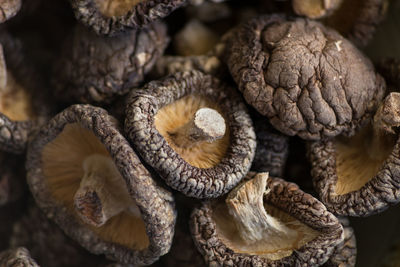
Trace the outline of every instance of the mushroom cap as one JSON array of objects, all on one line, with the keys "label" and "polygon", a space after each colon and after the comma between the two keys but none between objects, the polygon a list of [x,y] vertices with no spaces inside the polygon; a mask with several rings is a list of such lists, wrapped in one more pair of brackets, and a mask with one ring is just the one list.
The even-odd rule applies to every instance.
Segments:
[{"label": "mushroom cap", "polygon": [[[319,235],[296,250],[289,256],[284,257],[278,260],[271,260],[258,255],[253,255],[246,253],[237,253],[231,248],[218,236],[216,222],[213,217],[214,208],[218,200],[203,202],[203,205],[199,208],[194,209],[191,218],[190,225],[193,238],[198,249],[202,254],[206,262],[211,266],[217,265],[238,266],[244,265],[249,266],[318,266],[327,261],[333,252],[335,247],[343,240],[343,229],[337,218],[333,214],[326,210],[325,206],[312,196],[300,190],[296,184],[287,182],[281,179],[269,177],[266,186],[270,189],[269,193],[264,195],[264,204],[267,203],[288,214],[311,228],[318,231]],[[245,179],[252,179],[257,173],[250,172]]]},{"label": "mushroom cap", "polygon": [[332,0],[328,1],[322,0],[317,1],[313,0],[292,0],[292,5],[293,9],[296,14],[301,16],[305,16],[311,19],[316,19],[325,17],[330,15],[337,10],[340,6],[342,2],[342,0]]},{"label": "mushroom cap", "polygon": [[[212,76],[194,70],[174,74],[162,80],[150,82],[141,89],[131,91],[128,98],[126,110],[125,131],[127,136],[143,159],[156,170],[169,186],[190,197],[203,198],[216,197],[227,192],[243,178],[249,169],[254,156],[256,144],[252,123],[245,106],[241,99],[233,89]],[[225,118],[229,132],[229,145],[222,159],[214,166],[207,168],[201,168],[191,165],[177,153],[155,127],[154,118],[160,109],[186,96],[193,95],[202,96],[218,104]]]},{"label": "mushroom cap", "polygon": [[143,29],[126,31],[125,34],[112,37],[104,37],[98,36],[81,25],[77,25],[70,38],[63,47],[63,53],[54,70],[54,78],[53,83],[57,94],[61,100],[69,102],[92,103],[109,103],[117,97],[126,94],[130,88],[138,85],[144,80],[144,76],[153,66],[156,61],[163,53],[168,43],[169,39],[167,33],[166,25],[161,22],[156,22]]},{"label": "mushroom cap", "polygon": [[4,251],[0,253],[0,265],[3,266],[15,266],[34,267],[39,267],[39,266],[35,261],[35,260],[31,258],[29,251],[26,248],[22,247],[18,247],[20,248],[11,249]]},{"label": "mushroom cap", "polygon": [[349,220],[345,217],[339,217],[339,220],[343,227],[344,231],[344,239],[335,249],[332,255],[326,263],[321,266],[324,267],[339,267],[341,266],[354,267],[356,264],[357,249],[356,244],[356,237],[353,229],[350,224]]},{"label": "mushroom cap", "polygon": [[[65,233],[91,252],[95,254],[105,254],[107,258],[123,263],[128,263],[142,265],[150,264],[169,251],[173,237],[176,214],[174,206],[174,201],[171,193],[158,186],[149,173],[142,164],[126,140],[115,127],[115,120],[103,109],[87,105],[73,105],[54,117],[42,128],[29,145],[28,149],[26,166],[27,170],[27,180],[31,191],[38,205],[47,216],[52,219],[63,229]],[[81,221],[55,198],[47,184],[43,168],[42,152],[45,146],[57,137],[63,130],[66,125],[75,123],[92,132],[102,144],[107,151],[126,184],[130,195],[138,207],[144,224],[149,243],[144,249],[138,250],[100,238],[94,231]]]},{"label": "mushroom cap", "polygon": [[[185,4],[188,0],[143,0],[129,1],[133,2],[132,7],[126,8],[126,12],[112,16],[107,16],[102,13],[96,0],[70,0],[71,5],[77,19],[100,35],[114,35],[127,30],[141,28],[153,22],[170,14],[171,12]],[[110,1],[104,1],[105,4]]]},{"label": "mushroom cap", "polygon": [[359,125],[363,123],[372,113],[383,96],[385,88],[385,82],[374,70],[372,63],[348,41],[341,36],[335,31],[325,27],[320,23],[304,19],[286,20],[283,16],[275,15],[257,17],[238,27],[229,40],[226,52],[227,62],[231,73],[247,102],[263,115],[268,117],[272,125],[283,133],[289,135],[297,135],[304,139],[317,140],[323,137],[331,137],[341,134],[351,135]]},{"label": "mushroom cap", "polygon": [[[317,191],[321,200],[330,211],[338,215],[347,216],[367,216],[381,212],[400,201],[400,165],[399,161],[400,153],[400,138],[397,137],[396,143],[386,159],[382,161],[377,173],[370,177],[361,188],[342,194],[336,194],[336,187],[338,182],[337,159],[337,147],[334,140],[323,140],[310,143],[308,147],[308,154],[312,167],[311,173],[315,190]],[[369,163],[364,160],[361,164],[367,167]]]},{"label": "mushroom cap", "polygon": [[51,105],[45,102],[46,88],[41,77],[32,63],[26,56],[25,48],[20,40],[11,36],[3,27],[0,31],[0,39],[1,49],[0,62],[1,82],[7,83],[0,88],[0,108],[0,151],[4,151],[17,154],[25,152],[28,140],[28,136],[32,134],[43,121],[50,115]]},{"label": "mushroom cap", "polygon": [[22,0],[0,0],[0,8],[1,12],[0,19],[0,23],[2,23],[13,17],[18,13],[21,8],[22,4]]}]

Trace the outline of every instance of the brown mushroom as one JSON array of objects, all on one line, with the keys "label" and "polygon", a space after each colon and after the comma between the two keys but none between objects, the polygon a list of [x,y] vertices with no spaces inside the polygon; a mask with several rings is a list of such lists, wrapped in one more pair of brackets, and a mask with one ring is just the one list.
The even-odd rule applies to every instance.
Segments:
[{"label": "brown mushroom", "polygon": [[201,208],[194,210],[191,220],[191,230],[196,245],[209,266],[319,266],[328,260],[334,249],[343,239],[343,229],[336,217],[326,210],[322,203],[310,195],[303,192],[294,183],[289,183],[277,178],[268,178],[268,173],[254,173],[250,172],[246,180],[230,192],[228,196],[211,202],[205,202]]},{"label": "brown mushroom", "polygon": [[0,252],[0,266],[8,266],[29,267],[39,267],[39,266],[35,261],[35,260],[31,258],[29,251],[26,248],[20,247],[19,248],[6,250],[7,251]]},{"label": "brown mushroom", "polygon": [[32,193],[39,207],[62,228],[65,233],[93,254],[105,254],[108,259],[127,264],[148,265],[155,261],[169,250],[172,240],[176,215],[173,197],[169,192],[157,185],[151,175],[142,164],[126,140],[118,130],[115,119],[107,114],[106,110],[88,105],[73,105],[56,116],[43,128],[29,145],[27,157],[27,179]]},{"label": "brown mushroom", "polygon": [[267,116],[272,125],[286,135],[297,135],[304,139],[317,140],[323,137],[331,137],[341,134],[350,135],[372,115],[383,95],[385,88],[385,83],[381,76],[376,73],[371,62],[348,41],[334,31],[317,22],[303,19],[287,20],[283,16],[273,15],[269,15],[256,18],[238,27],[230,36],[226,51],[227,62],[231,73],[247,102],[263,115]]},{"label": "brown mushroom", "polygon": [[125,127],[125,131],[129,139],[146,162],[156,170],[169,186],[190,197],[205,198],[216,197],[227,192],[241,180],[249,169],[254,156],[256,142],[251,120],[241,99],[233,89],[212,76],[194,70],[174,74],[162,80],[150,82],[139,90],[132,90],[127,101]]},{"label": "brown mushroom", "polygon": [[314,185],[321,199],[330,211],[340,215],[357,216],[366,216],[380,212],[400,201],[399,192],[400,185],[399,151],[399,145],[397,129],[400,124],[400,93],[391,93],[384,100],[375,115],[373,120],[354,136],[349,138],[339,137],[332,140],[328,140],[311,143],[309,147],[309,156],[312,166],[312,173]]},{"label": "brown mushroom", "polygon": [[2,23],[15,16],[21,8],[22,2],[22,0],[0,0],[0,23]]},{"label": "brown mushroom", "polygon": [[70,0],[74,12],[77,19],[100,35],[114,35],[127,30],[141,28],[155,21],[168,15],[173,11],[186,3],[186,0],[171,0],[167,1],[163,0]]},{"label": "brown mushroom", "polygon": [[356,239],[354,231],[350,224],[349,220],[345,217],[340,217],[339,220],[343,227],[344,231],[344,239],[335,249],[332,255],[326,263],[321,266],[323,267],[354,267],[356,264],[357,249],[356,246]]},{"label": "brown mushroom", "polygon": [[328,16],[337,10],[340,6],[343,0],[292,0],[292,4],[294,12],[298,15],[303,16],[305,16],[311,19],[316,19]]},{"label": "brown mushroom", "polygon": [[54,84],[56,93],[61,99],[68,102],[93,103],[109,103],[118,96],[126,94],[130,88],[138,85],[144,80],[144,76],[153,66],[157,58],[161,56],[167,44],[169,39],[166,34],[166,28],[164,24],[156,22],[141,30],[130,30],[121,35],[113,37],[100,37],[89,31],[82,26],[77,26],[74,31],[72,36],[64,47],[63,54],[57,64],[54,71]]}]

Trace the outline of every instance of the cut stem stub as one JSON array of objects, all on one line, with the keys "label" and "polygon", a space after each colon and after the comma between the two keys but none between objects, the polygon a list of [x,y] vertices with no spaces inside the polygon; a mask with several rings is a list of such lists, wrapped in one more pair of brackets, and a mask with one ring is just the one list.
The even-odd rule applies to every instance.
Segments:
[{"label": "cut stem stub", "polygon": [[105,224],[109,219],[123,211],[128,211],[140,217],[140,212],[130,196],[123,179],[116,167],[110,158],[99,154],[94,154],[89,156],[84,160],[83,165],[84,174],[79,187],[74,197],[74,206],[76,211],[82,220],[87,223],[94,226],[99,227]]},{"label": "cut stem stub", "polygon": [[216,110],[209,108],[201,108],[195,113],[193,118],[188,122],[173,132],[169,133],[175,144],[179,147],[183,147],[188,148],[200,142],[205,141],[211,143],[218,139],[222,138],[225,135],[226,127],[224,118]]},{"label": "cut stem stub", "polygon": [[265,210],[263,196],[270,191],[266,189],[267,184],[268,173],[259,173],[252,179],[240,185],[230,192],[226,200],[229,212],[233,217],[241,237],[248,245],[264,239],[273,239],[279,244],[279,239],[286,240],[288,236],[293,237],[295,241],[297,233],[283,224],[278,220],[268,214]]}]

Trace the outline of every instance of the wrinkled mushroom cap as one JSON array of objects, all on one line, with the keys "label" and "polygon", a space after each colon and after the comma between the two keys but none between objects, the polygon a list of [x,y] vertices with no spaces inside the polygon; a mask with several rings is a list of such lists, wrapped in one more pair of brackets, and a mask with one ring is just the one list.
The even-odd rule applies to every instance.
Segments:
[{"label": "wrinkled mushroom cap", "polygon": [[77,19],[100,35],[115,35],[128,29],[136,28],[141,28],[155,21],[168,15],[177,8],[183,5],[188,1],[184,0],[172,0],[168,1],[160,0],[86,0],[70,0],[74,12]]},{"label": "wrinkled mushroom cap", "polygon": [[[163,80],[151,82],[139,90],[133,90],[130,94],[127,102],[125,126],[125,131],[129,139],[146,162],[154,168],[167,183],[171,187],[191,197],[203,198],[216,197],[228,191],[243,178],[249,169],[254,156],[255,146],[255,137],[251,120],[241,99],[234,90],[210,75],[206,75],[198,71],[189,71],[172,75]],[[226,133],[222,138],[212,143],[202,142],[189,149],[180,149],[171,142],[170,132],[189,121],[197,109],[208,107],[217,109],[225,119],[226,127]]]},{"label": "wrinkled mushroom cap", "polygon": [[283,16],[271,15],[256,18],[241,26],[231,36],[226,52],[227,62],[231,73],[247,102],[259,112],[269,118],[271,124],[283,133],[289,135],[297,135],[304,139],[317,140],[323,137],[332,137],[342,133],[349,135],[370,116],[383,96],[385,85],[384,81],[374,70],[372,63],[348,41],[333,30],[326,28],[320,23],[304,19],[286,20]]},{"label": "wrinkled mushroom cap", "polygon": [[0,23],[2,23],[15,16],[21,8],[22,2],[22,0],[0,0]]},{"label": "wrinkled mushroom cap", "polygon": [[[137,157],[124,137],[120,134],[115,125],[115,120],[105,110],[87,105],[73,105],[56,116],[43,128],[29,145],[27,159],[28,184],[35,199],[40,208],[63,229],[65,233],[80,243],[84,247],[94,254],[105,254],[108,258],[124,263],[143,265],[150,264],[169,251],[172,240],[176,215],[172,195],[167,191],[159,187]],[[139,217],[122,212],[114,216],[101,227],[90,226],[82,221],[74,210],[73,201],[74,195],[80,185],[84,166],[81,160],[93,154],[100,154],[109,159],[122,177],[130,196],[134,201],[139,211]]]},{"label": "wrinkled mushroom cap", "polygon": [[98,36],[81,25],[77,25],[68,41],[64,46],[62,54],[54,69],[54,77],[53,82],[57,97],[66,102],[78,103],[109,103],[119,96],[126,94],[130,88],[137,86],[144,80],[144,76],[153,66],[156,61],[163,53],[168,43],[169,39],[167,33],[166,25],[161,22],[156,22],[143,29],[133,30],[128,30],[125,34],[112,37],[104,37]]},{"label": "wrinkled mushroom cap", "polygon": [[[343,229],[336,217],[326,210],[322,203],[310,195],[303,192],[296,185],[277,178],[268,178],[263,199],[263,208],[272,217],[270,225],[277,225],[276,219],[287,228],[293,227],[299,236],[307,241],[291,251],[286,248],[282,250],[272,250],[268,247],[264,247],[260,244],[274,244],[272,237],[275,233],[270,229],[270,238],[265,237],[253,244],[239,237],[238,230],[235,225],[235,220],[231,214],[231,210],[228,212],[223,198],[210,202],[205,202],[202,207],[194,210],[191,219],[191,229],[193,238],[198,249],[210,266],[219,265],[225,265],[232,266],[246,264],[254,266],[297,266],[310,264],[317,266],[327,261],[334,249],[343,239]],[[250,172],[246,179],[254,179],[261,175],[269,175],[265,173],[257,174]],[[290,246],[299,244],[300,240],[296,238],[296,242],[286,240]],[[286,246],[281,243],[275,243],[275,246]],[[263,232],[268,232],[270,228],[265,228]],[[239,184],[230,194],[240,186]],[[248,193],[247,198],[251,198]]]},{"label": "wrinkled mushroom cap", "polygon": [[20,248],[6,250],[0,253],[0,266],[11,266],[32,267],[39,267],[39,266],[35,261],[35,260],[31,258],[29,251],[26,248],[22,247],[18,247]]}]

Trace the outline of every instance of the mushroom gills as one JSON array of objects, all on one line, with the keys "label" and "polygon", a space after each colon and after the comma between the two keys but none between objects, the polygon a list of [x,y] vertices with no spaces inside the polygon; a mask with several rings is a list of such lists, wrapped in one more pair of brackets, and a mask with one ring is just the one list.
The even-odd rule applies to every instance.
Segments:
[{"label": "mushroom gills", "polygon": [[200,95],[188,95],[160,109],[155,116],[154,121],[155,127],[173,149],[187,162],[193,166],[200,168],[210,168],[218,164],[226,154],[229,144],[229,128],[226,119],[217,104],[212,102],[205,97]]},{"label": "mushroom gills", "polygon": [[98,8],[103,15],[107,17],[120,16],[126,15],[134,6],[140,3],[146,1],[144,0],[95,0],[95,2]]},{"label": "mushroom gills", "polygon": [[[89,228],[104,240],[126,246],[133,249],[146,249],[149,245],[149,239],[146,233],[145,225],[138,208],[128,193],[127,186],[123,180],[106,148],[92,132],[76,123],[66,124],[60,135],[44,146],[42,153],[42,168],[45,180],[51,194],[60,205],[64,205],[70,214]],[[77,199],[80,195],[87,203],[87,214],[79,214],[76,209]],[[98,221],[92,215],[101,214]],[[117,206],[118,212],[108,210],[112,210]],[[92,204],[93,211],[89,211]],[[120,204],[128,199],[127,203]],[[85,192],[88,194],[85,199]],[[95,192],[97,194],[89,194]]]},{"label": "mushroom gills", "polygon": [[220,202],[216,205],[212,215],[216,224],[216,230],[219,237],[228,247],[237,253],[245,253],[260,256],[272,260],[278,260],[284,257],[290,256],[295,250],[317,237],[320,233],[275,207],[264,202],[264,195],[269,193],[269,189],[266,189],[268,173],[260,173],[255,178],[240,185],[229,194],[226,200],[226,204]]}]

